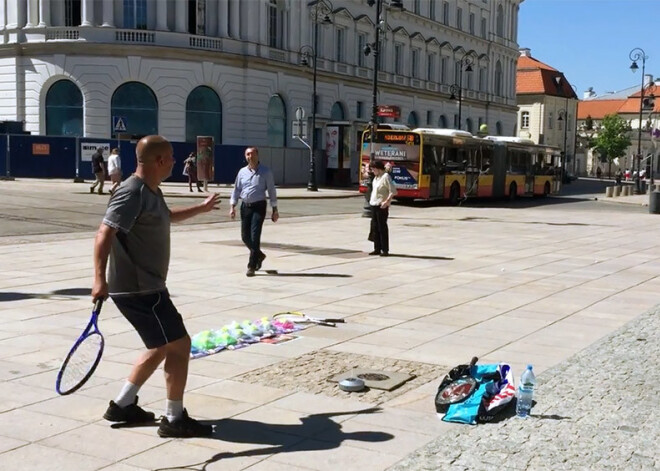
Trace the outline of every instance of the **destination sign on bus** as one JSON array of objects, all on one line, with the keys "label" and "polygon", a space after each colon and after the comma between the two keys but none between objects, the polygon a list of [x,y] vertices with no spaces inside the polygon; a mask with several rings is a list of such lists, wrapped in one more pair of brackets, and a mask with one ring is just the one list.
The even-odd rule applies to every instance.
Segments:
[{"label": "destination sign on bus", "polygon": [[379,132],[376,134],[376,138],[375,142],[382,143],[404,143],[410,145],[420,145],[420,138],[418,134],[409,133],[403,132],[396,133],[390,132]]}]

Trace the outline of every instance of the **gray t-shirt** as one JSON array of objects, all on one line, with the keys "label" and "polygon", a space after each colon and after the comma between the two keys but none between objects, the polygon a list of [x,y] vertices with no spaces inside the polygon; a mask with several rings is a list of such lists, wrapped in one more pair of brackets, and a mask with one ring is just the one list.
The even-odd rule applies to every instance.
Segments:
[{"label": "gray t-shirt", "polygon": [[165,289],[170,256],[170,212],[159,188],[156,193],[148,187],[142,179],[134,175],[123,182],[110,199],[103,223],[118,230],[117,234],[112,243],[108,269],[108,282],[110,295],[116,295],[157,292]]}]

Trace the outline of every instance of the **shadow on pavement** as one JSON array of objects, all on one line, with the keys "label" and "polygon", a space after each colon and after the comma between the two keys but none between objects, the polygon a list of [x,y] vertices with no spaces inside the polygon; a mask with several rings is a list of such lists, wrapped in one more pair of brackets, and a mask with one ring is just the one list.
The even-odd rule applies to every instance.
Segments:
[{"label": "shadow on pavement", "polygon": [[73,296],[91,296],[91,288],[70,288],[68,289],[63,289],[57,290],[50,292],[54,295]]},{"label": "shadow on pavement", "polygon": [[[298,273],[294,272],[286,273],[282,273],[277,270],[264,270],[266,275],[272,276],[289,277],[309,277],[346,278],[352,277],[352,275],[346,274],[319,273]],[[259,271],[255,273],[259,276]]]},{"label": "shadow on pavement", "polygon": [[53,292],[47,294],[39,293],[4,292],[0,292],[0,302],[8,302],[25,300],[30,299],[53,299],[58,296],[66,297],[64,299],[73,299],[73,297],[80,297],[91,296],[91,288],[72,288],[70,289],[64,289],[52,291]]},{"label": "shadow on pavement", "polygon": [[454,260],[454,258],[453,257],[431,256],[413,255],[403,254],[392,253],[390,252],[387,257],[392,258],[392,257],[401,258],[419,259],[430,260]]},{"label": "shadow on pavement", "polygon": [[[370,431],[363,431],[347,433],[343,432],[341,424],[334,422],[331,418],[337,416],[345,415],[378,413],[381,409],[377,407],[358,411],[313,414],[300,418],[301,424],[276,424],[231,418],[214,421],[201,421],[215,426],[214,434],[210,438],[229,442],[271,446],[260,448],[256,448],[238,452],[224,452],[216,454],[206,461],[187,465],[159,468],[152,471],[162,471],[180,469],[192,469],[200,471],[206,471],[208,465],[224,459],[248,456],[262,456],[288,452],[329,450],[337,448],[346,440],[352,440],[368,442],[381,442],[390,440],[395,437],[389,433]],[[321,439],[317,436],[322,433]]]}]

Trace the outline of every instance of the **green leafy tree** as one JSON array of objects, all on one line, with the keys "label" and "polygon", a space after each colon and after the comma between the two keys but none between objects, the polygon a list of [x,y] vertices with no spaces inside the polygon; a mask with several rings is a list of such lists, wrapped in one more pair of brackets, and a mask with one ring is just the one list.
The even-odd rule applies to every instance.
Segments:
[{"label": "green leafy tree", "polygon": [[592,115],[588,115],[585,120],[585,130],[593,130],[593,120],[591,116]]},{"label": "green leafy tree", "polygon": [[616,114],[611,114],[604,117],[601,124],[601,127],[596,138],[592,142],[594,148],[608,163],[608,174],[611,179],[611,167],[614,159],[624,156],[626,149],[632,144],[629,135],[630,127],[626,121]]}]

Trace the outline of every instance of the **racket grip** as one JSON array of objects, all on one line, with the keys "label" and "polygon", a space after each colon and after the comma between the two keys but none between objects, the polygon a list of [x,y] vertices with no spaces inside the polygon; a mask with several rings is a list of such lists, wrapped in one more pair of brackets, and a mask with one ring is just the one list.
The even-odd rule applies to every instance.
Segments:
[{"label": "racket grip", "polygon": [[332,318],[330,319],[323,319],[324,321],[334,323],[345,323],[345,320],[341,318]]},{"label": "racket grip", "polygon": [[103,298],[98,298],[94,300],[94,313],[95,311],[98,315],[99,314],[102,307],[104,301]]}]

